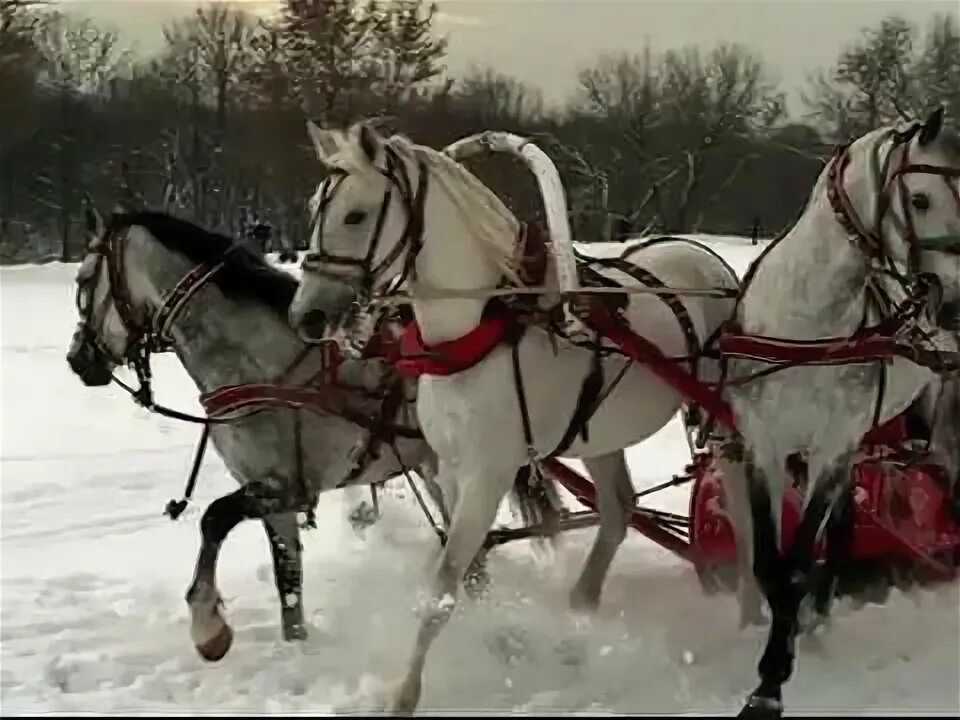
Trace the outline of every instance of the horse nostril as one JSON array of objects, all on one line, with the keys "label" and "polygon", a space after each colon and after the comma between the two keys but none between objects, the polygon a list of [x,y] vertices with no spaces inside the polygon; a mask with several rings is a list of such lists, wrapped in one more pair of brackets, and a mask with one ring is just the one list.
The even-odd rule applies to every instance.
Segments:
[{"label": "horse nostril", "polygon": [[317,309],[313,309],[304,314],[299,324],[301,333],[306,337],[313,339],[318,339],[323,337],[326,328],[327,318],[325,313],[321,310]]}]

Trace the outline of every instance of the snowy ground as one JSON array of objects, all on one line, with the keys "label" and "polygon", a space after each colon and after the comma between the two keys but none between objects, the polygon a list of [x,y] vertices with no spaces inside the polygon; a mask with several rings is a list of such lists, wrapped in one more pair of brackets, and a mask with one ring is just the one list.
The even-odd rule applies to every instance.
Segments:
[{"label": "snowy ground", "polygon": [[[361,538],[348,525],[342,492],[321,498],[317,529],[305,535],[305,598],[312,637],[296,647],[279,641],[279,612],[265,536],[259,526],[248,522],[232,534],[223,552],[219,578],[236,636],[232,652],[216,666],[202,662],[191,647],[184,596],[198,548],[198,519],[204,504],[236,486],[212,453],[201,475],[195,504],[176,524],[160,514],[168,498],[180,496],[197,430],[140,411],[117,389],[86,389],[69,371],[63,357],[74,325],[72,265],[2,268],[2,668],[2,714],[49,713],[316,713],[362,709],[362,698],[403,669],[416,625],[410,608],[436,546],[410,495],[399,489],[385,501],[385,517]],[[731,713],[753,686],[760,635],[738,635],[733,597],[704,597],[690,568],[634,533],[628,538],[612,568],[599,615],[588,628],[566,611],[566,599],[595,531],[568,534],[552,560],[537,560],[525,543],[501,549],[491,557],[492,596],[476,605],[465,601],[430,656],[425,675],[423,710],[687,713]],[[888,604],[855,611],[843,602],[821,653],[804,652],[784,700],[794,713],[936,713],[955,716],[960,710],[960,590],[956,586],[904,595],[894,590]],[[680,471],[688,453],[678,424],[673,423],[630,455],[636,486],[644,487]],[[194,388],[172,357],[156,360],[158,396],[169,405],[198,412]],[[757,250],[744,241],[716,243],[739,271]],[[668,502],[683,511],[687,496],[680,490]]]}]

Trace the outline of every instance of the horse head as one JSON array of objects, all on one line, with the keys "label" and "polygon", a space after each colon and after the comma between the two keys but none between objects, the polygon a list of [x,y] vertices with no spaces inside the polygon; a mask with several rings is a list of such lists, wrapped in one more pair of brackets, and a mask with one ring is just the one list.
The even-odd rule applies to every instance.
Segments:
[{"label": "horse head", "polygon": [[827,183],[827,193],[834,213],[877,271],[911,282],[921,273],[934,280],[942,292],[941,315],[957,315],[960,303],[960,137],[943,126],[943,108],[938,108],[922,123],[915,123],[905,128],[885,127],[867,134],[839,152],[824,172]]},{"label": "horse head", "polygon": [[436,149],[416,144],[399,134],[384,138],[367,123],[356,123],[346,131],[321,129],[309,122],[308,129],[320,159],[330,173],[320,184],[311,202],[313,221],[310,249],[302,261],[302,283],[291,308],[291,324],[305,336],[313,312],[322,311],[331,322],[342,325],[369,301],[392,293],[405,285],[441,285],[458,289],[493,285],[506,274],[516,279],[516,240],[519,223],[498,197],[460,164]]},{"label": "horse head", "polygon": [[[88,212],[89,248],[77,275],[76,297],[79,325],[66,360],[86,384],[99,385],[108,382],[116,365],[131,364],[143,381],[149,374],[146,364],[150,353],[173,349],[176,343],[197,335],[198,330],[185,328],[183,312],[193,298],[213,285],[219,293],[205,296],[205,302],[194,310],[198,313],[212,309],[216,296],[283,319],[278,332],[291,333],[285,322],[298,281],[230,238],[168,214],[156,212],[114,213],[105,225],[92,208]],[[235,308],[225,307],[217,317],[226,318],[237,326],[231,331],[241,336],[245,333]],[[265,349],[271,344],[260,338]]]},{"label": "horse head", "polygon": [[71,368],[87,386],[101,386],[109,384],[116,366],[133,360],[139,342],[149,335],[147,321],[152,305],[159,302],[159,296],[137,264],[130,263],[124,252],[127,245],[127,229],[114,221],[120,216],[115,214],[109,223],[105,223],[92,204],[88,202],[85,213],[87,241],[87,252],[77,271],[75,301],[79,319],[66,359]]}]

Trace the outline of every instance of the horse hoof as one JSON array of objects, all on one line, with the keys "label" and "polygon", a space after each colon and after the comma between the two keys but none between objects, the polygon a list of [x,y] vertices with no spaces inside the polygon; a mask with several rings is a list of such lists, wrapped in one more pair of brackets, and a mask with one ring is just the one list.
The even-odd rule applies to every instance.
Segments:
[{"label": "horse hoof", "polygon": [[198,653],[203,659],[209,662],[216,662],[222,659],[228,652],[232,646],[233,638],[233,631],[229,625],[224,624],[222,629],[213,637],[201,644],[195,646]]},{"label": "horse hoof", "polygon": [[752,696],[737,717],[741,720],[781,720],[783,711],[782,702],[773,698],[757,696]]}]

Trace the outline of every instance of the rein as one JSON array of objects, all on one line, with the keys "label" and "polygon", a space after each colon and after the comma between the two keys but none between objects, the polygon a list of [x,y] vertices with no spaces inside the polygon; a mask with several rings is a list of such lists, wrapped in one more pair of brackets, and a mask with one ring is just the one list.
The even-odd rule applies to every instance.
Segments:
[{"label": "rein", "polygon": [[[897,336],[923,332],[915,325],[935,285],[933,278],[919,272],[919,253],[923,250],[953,247],[941,238],[924,240],[917,237],[904,177],[912,172],[940,175],[948,185],[950,178],[960,177],[960,169],[909,163],[909,143],[921,128],[917,124],[902,132],[891,130],[894,143],[881,168],[877,158],[882,140],[876,144],[873,158],[878,174],[877,217],[872,230],[868,228],[854,208],[843,186],[844,174],[850,164],[849,143],[836,148],[827,176],[827,197],[836,220],[847,233],[851,241],[864,255],[868,262],[868,286],[879,305],[885,306],[887,318],[870,327],[862,328],[848,338],[828,338],[812,341],[798,341],[745,334],[739,331],[739,322],[734,319],[729,323],[730,329],[719,341],[721,353],[783,364],[779,367],[803,364],[821,364],[811,353],[816,349],[822,352],[824,361],[833,356],[839,342],[850,348],[841,353],[851,363],[858,362],[855,351],[861,344],[879,341],[888,349],[887,356],[913,356],[929,367],[952,372],[956,364],[953,360],[934,361],[934,356],[948,357],[945,353],[927,351],[897,342]],[[904,238],[909,247],[909,278],[898,271],[884,248],[882,224],[892,203],[888,193],[895,181],[901,198]],[[741,286],[733,314],[734,318],[756,272],[767,253],[789,234],[789,229],[768,245],[748,271]],[[902,287],[907,297],[899,304],[892,301],[886,291],[872,279],[878,273],[893,277]],[[899,166],[891,175],[889,169],[893,154],[901,145],[904,149]],[[763,347],[780,348],[782,353],[759,352]],[[871,351],[863,353],[863,360],[876,359]],[[888,267],[870,265],[870,260],[877,260]],[[960,211],[960,196],[951,189]],[[960,238],[956,238],[958,251],[960,251]]]},{"label": "rein", "polygon": [[[304,408],[341,417],[366,430],[370,435],[345,482],[361,476],[370,460],[379,457],[377,446],[383,439],[394,445],[397,438],[422,439],[421,431],[396,423],[396,417],[403,402],[402,385],[399,381],[392,384],[378,404],[377,391],[336,382],[335,375],[343,361],[334,343],[306,346],[274,383],[225,386],[201,395],[200,400],[207,414],[201,417],[167,407],[156,402],[152,390],[151,353],[173,350],[170,327],[192,298],[222,269],[228,257],[239,246],[233,245],[215,260],[195,266],[165,295],[151,321],[136,311],[125,276],[124,245],[117,229],[111,227],[95,250],[97,257],[91,277],[78,287],[76,301],[82,324],[83,337],[107,357],[113,358],[93,329],[93,289],[86,290],[85,285],[99,277],[102,262],[106,262],[109,282],[108,293],[129,338],[121,358],[135,371],[139,385],[137,389],[124,382],[112,371],[111,380],[131,396],[137,404],[156,414],[175,420],[197,424],[203,427],[183,497],[168,502],[164,513],[174,520],[182,514],[191,498],[208,442],[211,426],[231,423],[270,408],[291,408],[298,412]],[[308,357],[318,349],[321,355],[320,368],[308,374],[301,384],[291,386],[292,376],[301,369]],[[357,409],[349,400],[359,394],[367,394],[380,409],[379,414],[370,407]],[[298,419],[296,432],[299,453],[300,424]],[[410,475],[402,462],[403,473]]]},{"label": "rein", "polygon": [[[918,239],[905,181],[906,174],[917,173],[940,175],[948,185],[951,178],[960,177],[960,169],[909,163],[910,142],[921,128],[917,125],[903,132],[893,131],[894,142],[878,174],[877,218],[872,232],[862,221],[843,188],[843,177],[850,163],[849,145],[838,148],[827,174],[827,194],[833,214],[868,262],[868,286],[881,310],[882,321],[860,329],[850,337],[800,341],[743,334],[737,320],[740,304],[762,259],[771,248],[790,233],[786,231],[765,249],[738,289],[649,287],[594,287],[561,294],[555,289],[537,286],[484,288],[465,291],[418,286],[416,293],[398,290],[422,248],[423,202],[427,175],[422,164],[415,202],[404,167],[388,147],[386,170],[380,170],[388,180],[375,229],[364,258],[339,257],[322,250],[322,216],[341,181],[328,180],[314,216],[317,251],[305,257],[302,269],[344,281],[346,274],[330,271],[337,266],[358,266],[362,269],[360,298],[371,306],[411,303],[414,299],[493,298],[501,296],[560,294],[561,302],[592,295],[613,295],[620,298],[641,293],[676,296],[693,295],[736,299],[731,318],[713,340],[717,343],[722,369],[720,382],[713,388],[678,367],[677,359],[667,358],[597,300],[579,306],[589,326],[619,346],[624,353],[651,366],[663,378],[726,425],[733,427],[733,412],[720,396],[725,383],[740,383],[796,365],[878,362],[897,355],[942,372],[960,371],[960,355],[917,347],[917,335],[925,334],[917,325],[934,285],[919,270],[919,253],[925,249],[960,248],[960,238],[946,237]],[[416,359],[393,360],[398,369],[413,376],[420,374],[448,375],[473,366],[506,337],[505,320],[490,317],[471,333],[436,348],[424,345],[413,322],[407,326],[405,349],[417,353]],[[890,215],[903,226],[901,234],[909,247],[909,267],[906,275],[899,271],[884,247],[882,226],[892,203],[890,195],[894,182],[901,197],[903,219]],[[383,262],[372,267],[394,187],[398,188],[408,216],[404,234]],[[770,362],[774,367],[734,381],[726,379],[726,360],[737,356]],[[373,283],[409,245],[402,276],[389,293],[371,298]],[[893,277],[902,287],[906,298],[897,304],[873,278],[880,273]],[[894,173],[888,172],[896,150],[906,145]],[[879,166],[882,139],[874,148],[874,163]],[[878,413],[883,393],[882,386],[878,398]],[[953,193],[960,211],[960,195]],[[912,343],[902,341],[908,335]]]}]

